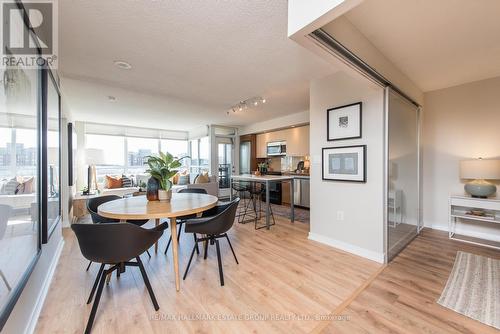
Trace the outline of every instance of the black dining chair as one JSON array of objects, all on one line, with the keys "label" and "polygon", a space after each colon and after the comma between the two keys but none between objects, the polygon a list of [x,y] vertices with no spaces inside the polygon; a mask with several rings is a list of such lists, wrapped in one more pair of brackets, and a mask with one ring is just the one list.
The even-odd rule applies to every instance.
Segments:
[{"label": "black dining chair", "polygon": [[[178,230],[177,235],[177,239],[179,242],[183,225],[187,219],[195,218],[198,216],[195,214],[191,214],[193,215],[190,215],[178,217],[176,221]],[[207,194],[207,190],[200,188],[186,188],[179,190],[178,193],[192,193],[203,194]],[[170,236],[165,250],[164,253],[165,254],[167,253],[170,245],[172,241],[172,236]],[[196,246],[196,250],[199,255],[199,250]],[[194,236],[194,237],[196,241],[196,237]]]},{"label": "black dining chair", "polygon": [[[129,223],[87,224],[76,223],[71,225],[71,227],[75,233],[83,256],[90,261],[101,264],[95,281],[87,302],[89,305],[96,294],[85,332],[86,334],[91,332],[92,327],[103,289],[105,281],[107,276],[112,274],[114,270],[121,271],[123,266],[135,266],[139,268],[153,304],[155,311],[160,309],[140,257],[140,255],[153,245],[162,235],[168,224],[164,223],[152,229],[145,229],[133,224]],[[108,269],[104,269],[106,265],[109,265]],[[135,262],[130,261],[135,258]]]},{"label": "black dining chair", "polygon": [[[224,286],[224,281],[220,248],[218,239],[222,238],[226,238],[237,264],[239,263],[227,233],[230,230],[234,223],[236,212],[240,199],[237,198],[227,204],[216,207],[211,210],[213,212],[206,212],[207,215],[214,213],[216,215],[190,219],[185,222],[185,233],[194,233],[196,242],[191,253],[190,258],[183,277],[183,280],[185,280],[195,252],[198,242],[205,242],[204,253],[204,259],[207,259],[208,244],[213,245],[215,243],[217,255],[220,280],[221,286]],[[203,234],[207,236],[201,238],[197,238],[197,234]]]},{"label": "black dining chair", "polygon": [[[104,195],[106,196],[101,196],[88,199],[86,203],[87,209],[91,216],[92,221],[94,224],[107,223],[117,223],[121,221],[118,219],[107,218],[102,216],[98,214],[98,207],[102,204],[115,200],[121,199],[122,197],[115,195]],[[127,220],[127,222],[138,226],[142,226],[148,222],[148,219],[144,219],[142,220]],[[88,271],[92,263],[91,261],[87,266],[86,271]],[[146,252],[151,259],[151,256],[147,249]]]}]

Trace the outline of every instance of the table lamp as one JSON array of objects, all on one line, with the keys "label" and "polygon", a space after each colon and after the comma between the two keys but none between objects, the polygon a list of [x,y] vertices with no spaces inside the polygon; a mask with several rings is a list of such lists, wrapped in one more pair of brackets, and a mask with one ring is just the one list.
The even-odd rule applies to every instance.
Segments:
[{"label": "table lamp", "polygon": [[464,190],[473,197],[480,198],[486,198],[492,195],[496,192],[496,186],[485,180],[496,180],[500,179],[500,160],[480,159],[466,160],[460,161],[460,177],[463,179],[473,180],[465,184]]},{"label": "table lamp", "polygon": [[95,165],[104,163],[104,154],[103,150],[99,149],[91,148],[87,148],[85,151],[85,156],[88,167],[88,176],[87,192],[83,194],[92,194],[92,189],[97,189],[97,185],[96,172]]}]

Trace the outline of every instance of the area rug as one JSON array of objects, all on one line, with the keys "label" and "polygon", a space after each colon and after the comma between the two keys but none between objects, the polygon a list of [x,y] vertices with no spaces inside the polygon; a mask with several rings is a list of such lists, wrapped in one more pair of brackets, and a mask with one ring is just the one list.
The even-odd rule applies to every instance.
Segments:
[{"label": "area rug", "polygon": [[[296,207],[294,208],[295,220],[300,222],[309,223],[309,210],[304,209]],[[289,206],[277,205],[272,205],[272,209],[274,214],[281,216],[287,219],[291,218],[290,217],[290,210],[291,210]]]},{"label": "area rug", "polygon": [[500,330],[500,261],[490,258],[463,252],[457,252],[455,263],[446,285],[438,301],[439,304],[456,312],[496,328]]}]

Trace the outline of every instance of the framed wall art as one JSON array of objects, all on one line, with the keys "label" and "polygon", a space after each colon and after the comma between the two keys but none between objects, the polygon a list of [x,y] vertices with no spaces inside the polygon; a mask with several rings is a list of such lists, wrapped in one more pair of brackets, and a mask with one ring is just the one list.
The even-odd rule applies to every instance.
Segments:
[{"label": "framed wall art", "polygon": [[332,141],[361,138],[362,134],[362,102],[358,102],[352,104],[331,108],[327,110],[327,140]]},{"label": "framed wall art", "polygon": [[325,180],[339,181],[358,182],[366,182],[366,145],[359,145],[357,146],[331,147],[322,149],[322,179]]}]

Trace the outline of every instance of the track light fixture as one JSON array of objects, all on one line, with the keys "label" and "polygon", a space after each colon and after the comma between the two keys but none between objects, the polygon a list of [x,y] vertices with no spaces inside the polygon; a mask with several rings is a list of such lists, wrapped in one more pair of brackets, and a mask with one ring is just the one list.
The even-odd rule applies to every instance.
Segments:
[{"label": "track light fixture", "polygon": [[252,107],[256,107],[260,105],[261,104],[265,104],[267,100],[261,97],[253,97],[242,101],[230,107],[230,108],[227,112],[228,116],[229,115],[231,110],[234,113],[243,111]]}]

